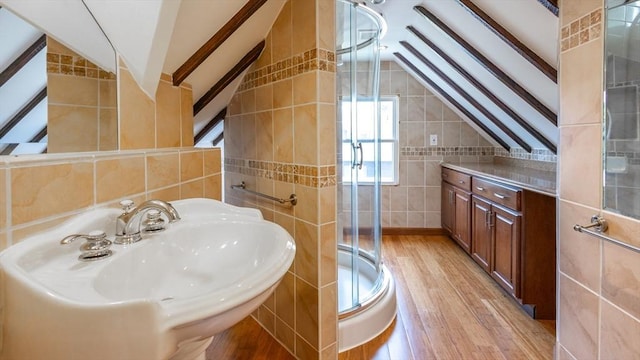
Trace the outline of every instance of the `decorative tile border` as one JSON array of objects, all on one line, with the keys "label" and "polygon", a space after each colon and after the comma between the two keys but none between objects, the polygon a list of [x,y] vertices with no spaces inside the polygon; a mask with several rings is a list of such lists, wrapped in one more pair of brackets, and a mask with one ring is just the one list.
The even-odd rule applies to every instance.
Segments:
[{"label": "decorative tile border", "polygon": [[602,9],[597,9],[582,17],[561,28],[561,53],[575,48],[590,41],[600,38],[602,31]]},{"label": "decorative tile border", "polygon": [[537,161],[557,163],[557,155],[549,150],[543,149],[535,149],[530,153],[523,149],[519,148],[512,148],[510,152],[509,152],[502,148],[495,148],[495,156],[498,156],[516,159]]},{"label": "decorative tile border", "polygon": [[538,161],[554,163],[557,162],[557,156],[550,151],[545,149],[535,149],[530,153],[523,149],[519,148],[512,148],[510,152],[498,147],[402,147],[399,154],[403,157],[440,156],[497,156],[516,159]]},{"label": "decorative tile border", "polygon": [[240,159],[224,158],[224,171],[231,172],[252,176],[265,178],[283,182],[302,185],[317,188],[322,188],[336,185],[336,169],[335,165],[320,166],[298,165],[289,163],[285,163]]},{"label": "decorative tile border", "polygon": [[52,74],[73,75],[79,77],[96,78],[94,79],[116,80],[116,74],[101,69],[90,61],[80,56],[53,53],[47,52],[47,73]]},{"label": "decorative tile border", "polygon": [[316,70],[332,72],[336,73],[336,56],[334,52],[322,49],[313,49],[305,52],[252,71],[245,76],[242,83],[239,88],[239,92],[278,81],[287,79],[297,75]]}]

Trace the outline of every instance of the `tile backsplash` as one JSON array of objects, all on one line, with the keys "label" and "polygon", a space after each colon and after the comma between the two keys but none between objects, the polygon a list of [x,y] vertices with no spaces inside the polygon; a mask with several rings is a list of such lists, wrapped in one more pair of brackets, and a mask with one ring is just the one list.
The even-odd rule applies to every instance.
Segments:
[{"label": "tile backsplash", "polygon": [[221,180],[220,149],[208,149],[179,148],[159,150],[129,151],[37,156],[5,157],[0,164],[0,184],[3,190],[0,197],[0,250],[22,240],[29,235],[55,225],[89,208],[105,206],[118,206],[120,200],[130,198],[137,202],[152,198],[157,198],[168,201],[193,197],[207,197],[221,200]]}]

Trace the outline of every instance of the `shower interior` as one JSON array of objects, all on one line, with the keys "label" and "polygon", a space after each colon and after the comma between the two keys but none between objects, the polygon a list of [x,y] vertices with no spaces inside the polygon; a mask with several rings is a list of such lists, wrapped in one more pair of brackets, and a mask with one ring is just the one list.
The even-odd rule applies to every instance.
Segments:
[{"label": "shower interior", "polygon": [[392,276],[382,262],[381,251],[380,195],[381,151],[380,137],[379,104],[380,40],[386,29],[384,19],[365,5],[346,0],[336,0],[337,115],[338,143],[337,149],[338,215],[338,299],[339,321],[339,350],[343,351],[367,342],[382,332],[392,323],[396,313],[395,288]]}]

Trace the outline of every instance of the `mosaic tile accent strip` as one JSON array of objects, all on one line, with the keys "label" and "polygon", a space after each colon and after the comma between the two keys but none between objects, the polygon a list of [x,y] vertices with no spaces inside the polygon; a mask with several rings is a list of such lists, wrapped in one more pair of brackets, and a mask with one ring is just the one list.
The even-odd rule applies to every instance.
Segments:
[{"label": "mosaic tile accent strip", "polygon": [[116,74],[101,69],[90,61],[80,56],[74,56],[62,54],[51,53],[47,53],[47,72],[51,74],[73,75],[79,77],[83,77],[110,80],[116,80]]},{"label": "mosaic tile accent strip", "polygon": [[260,177],[283,182],[302,185],[317,188],[322,188],[336,185],[336,169],[335,165],[320,166],[298,165],[289,163],[285,163],[240,159],[224,158],[224,170],[230,172],[238,173],[250,176]]},{"label": "mosaic tile accent strip", "polygon": [[493,156],[495,152],[495,147],[402,147],[400,150],[400,156]]},{"label": "mosaic tile accent strip", "polygon": [[239,92],[278,81],[287,79],[297,75],[317,70],[332,72],[336,73],[336,56],[334,52],[322,49],[313,49],[278,62],[252,71],[245,76],[242,83],[239,88]]},{"label": "mosaic tile accent strip", "polygon": [[495,148],[495,156],[498,156],[516,159],[549,162],[553,163],[557,162],[557,155],[549,150],[545,149],[533,149],[531,153],[529,153],[525,150],[521,148],[512,148],[510,152],[509,152],[502,148]]},{"label": "mosaic tile accent strip", "polygon": [[561,28],[561,53],[572,49],[596,39],[600,38],[602,31],[603,14],[602,9],[597,9],[582,17]]}]

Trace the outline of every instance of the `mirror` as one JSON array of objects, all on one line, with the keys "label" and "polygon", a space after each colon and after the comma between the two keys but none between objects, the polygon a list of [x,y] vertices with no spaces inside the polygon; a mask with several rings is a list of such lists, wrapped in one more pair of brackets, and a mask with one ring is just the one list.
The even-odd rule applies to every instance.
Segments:
[{"label": "mirror", "polygon": [[[35,15],[27,11],[37,8],[31,3],[31,9],[19,8],[15,11],[26,11],[19,15],[5,6],[10,1],[0,1],[0,73],[0,146],[0,155],[96,151],[118,149],[117,87],[115,69],[116,54],[82,2],[77,0],[56,4],[58,10],[63,6],[71,6],[73,10],[85,12],[81,17],[65,16],[62,24],[53,24],[49,17],[48,23],[37,23],[43,11],[39,5]],[[105,43],[108,47],[106,55],[113,61],[113,65],[108,61],[111,71],[105,70],[64,44],[54,35],[63,36],[64,32],[59,30],[62,26],[69,28],[69,21],[81,27],[92,26],[91,31],[73,27],[73,32],[85,37],[83,41],[102,48],[97,52],[92,48],[90,54],[104,53]],[[64,40],[81,47],[82,43],[68,38]],[[47,29],[46,35],[41,31]]]},{"label": "mirror", "polygon": [[604,164],[605,174],[604,199],[604,208],[640,220],[640,103],[638,87],[640,83],[640,1],[620,0],[609,0],[607,4],[606,19],[605,58]]}]

